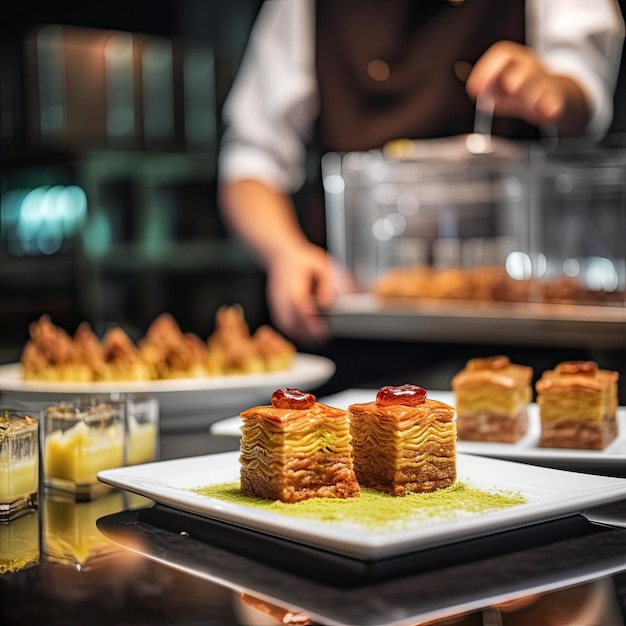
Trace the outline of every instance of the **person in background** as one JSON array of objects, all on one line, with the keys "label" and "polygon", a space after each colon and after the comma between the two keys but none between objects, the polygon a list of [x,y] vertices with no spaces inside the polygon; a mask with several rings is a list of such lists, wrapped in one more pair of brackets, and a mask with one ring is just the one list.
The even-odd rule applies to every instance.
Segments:
[{"label": "person in background", "polygon": [[219,159],[219,194],[221,210],[228,226],[249,245],[267,271],[267,300],[274,324],[295,340],[323,341],[328,330],[319,314],[342,290],[349,289],[349,277],[343,276],[325,250],[323,241],[306,236],[291,199],[305,181],[307,147],[316,142],[320,152],[374,149],[398,138],[422,139],[471,133],[474,119],[474,102],[481,93],[491,94],[495,107],[494,134],[515,139],[538,139],[546,126],[562,135],[601,139],[612,121],[612,100],[623,45],[624,25],[618,4],[611,0],[399,0],[266,0],[254,25],[241,66],[223,109],[225,128]]}]

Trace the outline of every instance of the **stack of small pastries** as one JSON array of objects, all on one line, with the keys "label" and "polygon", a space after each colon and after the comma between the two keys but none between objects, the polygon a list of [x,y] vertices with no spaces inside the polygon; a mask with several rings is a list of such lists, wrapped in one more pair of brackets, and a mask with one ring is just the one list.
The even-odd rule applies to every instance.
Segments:
[{"label": "stack of small pastries", "polygon": [[530,302],[584,304],[614,303],[623,304],[626,297],[624,290],[606,291],[591,290],[585,287],[575,278],[564,276],[553,278],[537,278],[515,279],[510,276],[503,265],[494,265],[463,267],[436,268],[424,265],[396,267],[380,275],[373,283],[371,288],[373,293],[382,300],[400,298],[412,300],[458,300],[492,302]]},{"label": "stack of small pastries", "polygon": [[458,436],[460,440],[514,443],[526,435],[528,424],[528,408],[532,398],[532,368],[512,363],[507,356],[499,355],[491,357],[469,359],[462,370],[453,377],[451,383],[455,399]]},{"label": "stack of small pastries", "polygon": [[317,402],[315,396],[297,389],[287,388],[274,391],[271,405],[253,407],[241,413],[240,484],[243,493],[252,497],[271,499],[291,503],[315,497],[349,498],[359,495],[360,490],[353,467],[350,427],[350,417],[347,411]]},{"label": "stack of small pastries", "polygon": [[425,390],[414,385],[384,386],[378,392],[374,401],[349,406],[355,472],[360,485],[396,496],[435,491],[451,486],[456,481],[456,432],[454,408],[440,401],[428,399]]},{"label": "stack of small pastries", "polygon": [[46,314],[29,326],[29,338],[25,345],[20,358],[22,379],[59,382],[132,381],[190,378],[269,372],[291,369],[296,353],[295,346],[271,327],[262,325],[254,333],[250,332],[242,307],[238,305],[222,306],[216,313],[214,332],[205,340],[196,334],[183,332],[174,318],[168,313],[161,314],[151,323],[144,337],[135,344],[121,327],[113,327],[100,339],[87,322],[82,322],[72,335],[54,324]]},{"label": "stack of small pastries", "polygon": [[[535,385],[540,424],[538,447],[603,450],[619,435],[617,413],[619,372],[602,369],[593,361],[564,361],[543,372]],[[532,398],[531,380],[533,373],[530,367],[514,364],[505,355],[472,359],[452,379],[452,386],[455,397],[456,418],[459,440],[515,443],[527,433],[527,411]]]},{"label": "stack of small pastries", "polygon": [[280,389],[273,393],[271,405],[253,407],[241,413],[240,472],[240,488],[245,495],[291,503],[315,497],[345,498],[359,496],[361,487],[374,489],[395,496],[436,491],[450,486],[456,481],[456,432],[453,406],[426,398],[426,390],[415,385],[383,386],[372,402],[350,405],[347,411],[317,402],[315,396],[297,389]]},{"label": "stack of small pastries", "polygon": [[618,436],[617,412],[618,396],[617,390],[618,372],[599,368],[594,361],[567,361],[558,364],[554,369],[545,371],[536,383],[537,397],[541,422],[541,437],[539,443],[539,447],[591,449],[603,449]]}]

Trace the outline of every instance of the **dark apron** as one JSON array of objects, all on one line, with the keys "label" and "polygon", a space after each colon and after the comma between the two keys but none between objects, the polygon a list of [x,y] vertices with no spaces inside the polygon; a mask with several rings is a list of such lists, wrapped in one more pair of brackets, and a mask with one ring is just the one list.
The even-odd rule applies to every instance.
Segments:
[{"label": "dark apron", "polygon": [[[322,144],[326,150],[365,150],[382,146],[387,141],[399,138],[433,138],[472,132],[475,106],[466,94],[463,80],[457,77],[468,64],[472,65],[498,40],[525,43],[525,4],[523,0],[467,0],[462,3],[445,0],[316,0],[316,62],[321,108],[319,120]],[[494,134],[515,138],[536,137],[536,130],[519,121],[497,119],[494,123]]]},{"label": "dark apron", "polygon": [[[475,106],[466,93],[461,71],[471,66],[497,41],[525,42],[525,0],[467,0],[460,2],[445,0],[316,0],[316,65],[320,102],[320,112],[311,154],[315,164],[324,152],[365,150],[382,147],[387,141],[400,138],[422,139],[457,135],[472,132]],[[312,168],[302,220],[308,235],[319,243],[324,243],[323,198],[312,190],[320,181]],[[538,130],[516,119],[494,119],[493,133],[504,137],[526,139],[538,137]]]}]

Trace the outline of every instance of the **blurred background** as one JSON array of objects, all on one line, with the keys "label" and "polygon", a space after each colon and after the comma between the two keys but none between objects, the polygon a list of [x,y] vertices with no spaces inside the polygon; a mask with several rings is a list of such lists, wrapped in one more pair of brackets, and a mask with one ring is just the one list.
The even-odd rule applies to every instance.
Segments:
[{"label": "blurred background", "polygon": [[[3,8],[0,35],[0,363],[17,361],[28,334],[28,324],[47,312],[58,325],[72,332],[81,320],[88,320],[100,335],[109,325],[120,324],[137,340],[159,312],[170,311],[184,330],[207,336],[212,329],[216,309],[224,303],[242,303],[251,328],[270,321],[264,298],[265,276],[247,250],[226,233],[216,205],[217,148],[221,131],[221,108],[237,70],[253,22],[263,0],[184,0],[157,3],[146,0],[68,1],[43,4],[22,0]],[[615,98],[615,117],[606,143],[622,145],[626,126],[626,79],[622,68]],[[312,239],[320,239],[320,224],[304,224]],[[367,337],[358,337],[356,355],[368,353]],[[345,345],[340,342],[327,350],[336,361]],[[363,374],[356,367],[351,371],[355,380]],[[443,344],[441,353],[454,349]]]},{"label": "blurred background", "polygon": [[241,302],[252,327],[266,322],[263,275],[245,250],[227,236],[216,207],[216,153],[220,127],[220,108],[237,68],[261,0],[182,0],[155,4],[146,0],[40,3],[25,1],[5,7],[0,30],[0,362],[16,361],[28,333],[28,323],[47,312],[55,323],[71,332],[81,320],[89,320],[99,333],[112,323],[121,324],[135,339],[160,312],[170,311],[185,330],[209,334],[217,307],[224,303]]}]

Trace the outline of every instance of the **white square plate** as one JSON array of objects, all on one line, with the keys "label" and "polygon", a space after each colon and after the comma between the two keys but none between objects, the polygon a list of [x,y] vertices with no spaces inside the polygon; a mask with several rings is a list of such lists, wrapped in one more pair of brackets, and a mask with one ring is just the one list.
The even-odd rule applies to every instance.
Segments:
[{"label": "white square plate", "polygon": [[143,495],[161,504],[318,548],[363,560],[375,560],[489,534],[577,513],[587,508],[626,498],[626,479],[579,474],[469,455],[458,455],[457,471],[458,479],[480,489],[519,492],[528,499],[526,503],[506,508],[454,519],[434,517],[425,522],[412,522],[401,530],[376,532],[319,520],[304,520],[203,496],[187,490],[191,488],[239,481],[239,452],[230,452],[106,470],[97,474],[100,480],[113,486]]}]

